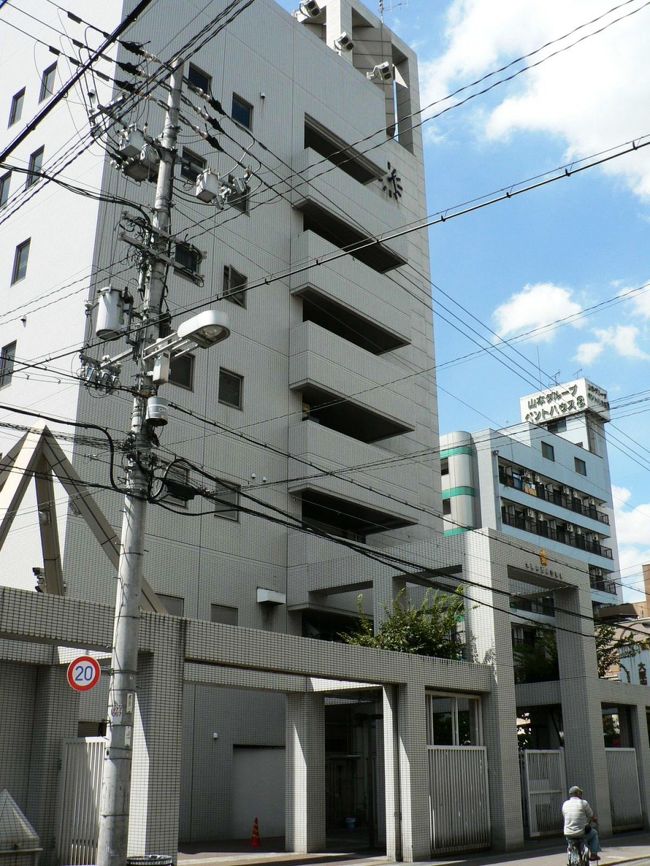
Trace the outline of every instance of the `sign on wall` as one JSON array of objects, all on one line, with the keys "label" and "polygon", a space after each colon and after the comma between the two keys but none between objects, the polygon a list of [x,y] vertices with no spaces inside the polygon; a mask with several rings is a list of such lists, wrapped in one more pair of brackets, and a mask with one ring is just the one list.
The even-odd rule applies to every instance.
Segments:
[{"label": "sign on wall", "polygon": [[521,417],[523,421],[535,424],[542,424],[552,420],[565,417],[585,411],[593,412],[605,420],[609,420],[609,404],[606,391],[588,380],[583,378],[568,383],[557,385],[545,390],[526,396],[520,400]]}]

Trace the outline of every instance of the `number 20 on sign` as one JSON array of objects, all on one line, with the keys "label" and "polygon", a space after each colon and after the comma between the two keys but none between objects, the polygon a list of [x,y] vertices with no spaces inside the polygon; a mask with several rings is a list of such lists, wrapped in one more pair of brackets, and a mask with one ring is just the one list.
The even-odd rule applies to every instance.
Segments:
[{"label": "number 20 on sign", "polygon": [[96,686],[100,679],[101,673],[100,667],[96,659],[90,656],[80,656],[73,660],[69,665],[67,671],[67,681],[71,688],[77,691],[82,692],[89,690]]}]

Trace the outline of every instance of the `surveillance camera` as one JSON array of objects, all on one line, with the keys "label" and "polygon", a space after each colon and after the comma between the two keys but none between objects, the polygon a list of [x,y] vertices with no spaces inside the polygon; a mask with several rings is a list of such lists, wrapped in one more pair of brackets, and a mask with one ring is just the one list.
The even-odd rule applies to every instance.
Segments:
[{"label": "surveillance camera", "polygon": [[349,51],[354,48],[354,44],[352,39],[347,32],[342,32],[340,36],[336,39],[334,41],[335,46],[342,51]]},{"label": "surveillance camera", "polygon": [[322,11],[320,6],[316,0],[304,0],[304,2],[301,2],[299,8],[302,13],[308,17],[317,17]]}]

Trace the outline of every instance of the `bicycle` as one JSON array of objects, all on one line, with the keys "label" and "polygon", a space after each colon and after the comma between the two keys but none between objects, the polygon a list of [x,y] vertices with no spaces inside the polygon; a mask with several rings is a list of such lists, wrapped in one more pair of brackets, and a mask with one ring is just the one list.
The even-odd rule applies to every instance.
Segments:
[{"label": "bicycle", "polygon": [[567,839],[567,859],[568,866],[589,866],[590,862],[590,851],[584,839],[584,836],[580,836],[573,839]]}]

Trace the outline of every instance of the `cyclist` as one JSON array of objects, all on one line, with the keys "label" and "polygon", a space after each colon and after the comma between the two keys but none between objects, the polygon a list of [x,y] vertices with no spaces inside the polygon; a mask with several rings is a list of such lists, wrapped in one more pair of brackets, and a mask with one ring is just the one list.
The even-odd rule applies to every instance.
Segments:
[{"label": "cyclist", "polygon": [[598,853],[601,849],[597,829],[592,825],[598,821],[588,802],[583,799],[583,790],[578,786],[572,786],[569,790],[569,799],[565,801],[562,807],[562,812],[564,819],[564,834],[568,843],[582,841],[588,846],[590,852],[589,859],[593,861],[599,860]]}]

